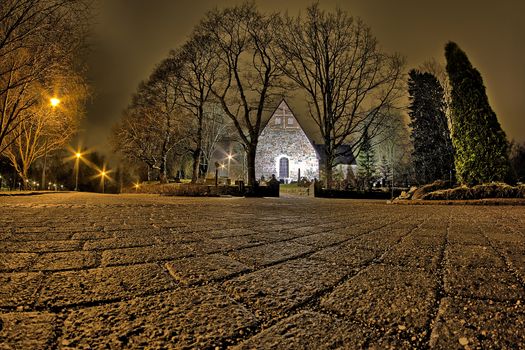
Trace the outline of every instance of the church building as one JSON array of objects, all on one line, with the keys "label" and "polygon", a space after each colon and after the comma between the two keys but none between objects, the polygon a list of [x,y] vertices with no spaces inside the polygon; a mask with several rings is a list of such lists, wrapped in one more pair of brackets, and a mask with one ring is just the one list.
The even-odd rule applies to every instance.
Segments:
[{"label": "church building", "polygon": [[282,100],[266,125],[260,136],[258,144],[255,163],[256,171],[256,177],[268,179],[273,175],[279,180],[285,183],[296,181],[300,178],[305,177],[309,179],[319,178],[319,162],[317,153],[312,143],[303,130],[285,100]]}]

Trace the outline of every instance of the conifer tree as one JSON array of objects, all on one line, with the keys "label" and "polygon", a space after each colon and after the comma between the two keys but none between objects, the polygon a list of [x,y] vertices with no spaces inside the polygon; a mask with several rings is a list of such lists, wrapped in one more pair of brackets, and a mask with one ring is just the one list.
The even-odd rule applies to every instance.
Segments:
[{"label": "conifer tree", "polygon": [[408,83],[410,104],[408,113],[411,119],[410,127],[412,128],[411,137],[414,146],[413,157],[416,179],[421,184],[430,183],[439,179],[449,179],[453,166],[453,151],[446,114],[446,105],[443,88],[436,77],[430,73],[410,70]]},{"label": "conifer tree", "polygon": [[375,165],[376,163],[375,158],[375,154],[370,137],[366,128],[363,135],[363,140],[361,146],[360,152],[358,158],[358,176],[360,181],[366,190],[370,190],[376,169]]},{"label": "conifer tree", "polygon": [[464,51],[461,50],[457,44],[450,42],[445,46],[445,54],[447,62],[446,67],[452,89],[451,94],[452,139],[455,150],[455,164],[458,180],[465,184],[474,184],[495,181],[502,181],[509,180],[510,174],[510,165],[508,157],[509,146],[506,136],[499,123],[495,113],[490,106],[481,75],[478,70],[473,67]]}]

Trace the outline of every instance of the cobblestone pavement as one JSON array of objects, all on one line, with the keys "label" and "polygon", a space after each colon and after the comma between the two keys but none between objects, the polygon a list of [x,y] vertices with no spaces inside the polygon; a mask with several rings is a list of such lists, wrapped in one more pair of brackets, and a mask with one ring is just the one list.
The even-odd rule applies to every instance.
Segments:
[{"label": "cobblestone pavement", "polygon": [[470,348],[525,349],[525,206],[398,206],[376,201],[334,200],[303,198],[257,199],[233,198],[196,199],[140,195],[103,195],[70,193],[22,197],[0,197],[0,349],[195,348],[273,349],[376,348],[434,348],[439,349]]}]

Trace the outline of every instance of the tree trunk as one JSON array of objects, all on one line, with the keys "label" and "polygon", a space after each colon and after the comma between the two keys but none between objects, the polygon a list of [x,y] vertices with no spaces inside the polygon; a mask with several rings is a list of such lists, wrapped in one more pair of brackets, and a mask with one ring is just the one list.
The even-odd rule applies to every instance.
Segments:
[{"label": "tree trunk", "polygon": [[247,165],[248,185],[250,186],[254,186],[256,182],[255,167],[255,165],[256,145],[249,145],[245,148],[247,148]]},{"label": "tree trunk", "polygon": [[198,178],[199,178],[199,174],[201,155],[202,151],[201,148],[197,148],[192,154],[193,160],[192,174],[192,178],[191,183],[196,183]]},{"label": "tree trunk", "polygon": [[161,184],[165,184],[168,182],[167,179],[167,154],[163,154],[161,158],[161,161],[159,175],[159,180]]},{"label": "tree trunk", "polygon": [[333,178],[332,157],[328,155],[327,154],[326,160],[324,165],[325,175],[325,188],[327,189],[331,189],[332,187]]}]

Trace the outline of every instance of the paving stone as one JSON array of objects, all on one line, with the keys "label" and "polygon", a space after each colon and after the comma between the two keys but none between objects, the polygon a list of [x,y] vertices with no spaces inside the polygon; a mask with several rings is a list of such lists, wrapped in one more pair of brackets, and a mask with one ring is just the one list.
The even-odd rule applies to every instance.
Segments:
[{"label": "paving stone", "polygon": [[178,245],[159,245],[143,247],[138,247],[106,250],[102,252],[102,265],[107,266],[143,263],[148,262],[161,261],[190,256],[194,254],[193,250],[189,246],[180,244]]},{"label": "paving stone", "polygon": [[34,261],[38,254],[32,253],[0,253],[0,271],[7,270],[15,270],[27,268]]},{"label": "paving stone", "polygon": [[0,273],[0,307],[11,307],[26,306],[34,303],[37,291],[43,279],[43,274],[34,272],[17,272],[13,273]]},{"label": "paving stone", "polygon": [[517,272],[521,279],[525,285],[525,245],[510,245],[504,248],[499,248],[499,250],[506,258],[511,264],[513,269]]},{"label": "paving stone", "polygon": [[6,242],[0,242],[0,251],[5,252],[23,252],[32,253],[49,252],[70,251],[79,249],[81,242],[79,241],[68,240],[62,241],[56,240],[58,241],[40,241]]},{"label": "paving stone", "polygon": [[441,248],[439,245],[423,244],[419,241],[411,240],[403,240],[401,244],[396,245],[383,256],[382,262],[389,264],[409,267],[422,268],[431,271],[436,271],[438,268],[442,257]]},{"label": "paving stone", "polygon": [[95,267],[97,263],[97,258],[95,252],[81,251],[73,251],[71,252],[59,252],[45,253],[39,256],[31,267],[31,270],[47,271],[88,268]]},{"label": "paving stone", "polygon": [[159,233],[155,235],[156,240],[161,244],[178,244],[199,241],[201,238],[195,234],[191,233],[185,233],[169,232],[167,233]]},{"label": "paving stone", "polygon": [[525,246],[525,238],[521,235],[509,230],[503,232],[499,231],[488,231],[484,231],[489,239],[490,239],[491,243],[500,248],[505,248],[511,246]]},{"label": "paving stone", "polygon": [[323,249],[311,255],[311,258],[318,259],[330,262],[334,265],[341,266],[346,266],[352,268],[361,266],[371,261],[379,255],[375,251],[360,247],[357,247],[350,242],[335,246]]},{"label": "paving stone", "polygon": [[483,245],[485,246],[489,244],[488,240],[486,238],[476,227],[466,226],[457,227],[451,228],[449,233],[448,238],[449,243],[453,244],[474,245]]},{"label": "paving stone", "polygon": [[475,300],[455,298],[443,298],[440,303],[438,314],[432,330],[430,341],[430,348],[435,349],[520,349],[525,348],[525,310],[522,302],[514,304],[500,303],[483,300]]},{"label": "paving stone", "polygon": [[71,238],[75,240],[95,240],[112,238],[113,236],[111,233],[98,231],[86,231],[84,232],[75,232]]},{"label": "paving stone", "polygon": [[44,231],[46,232],[21,233],[13,234],[10,238],[11,241],[41,241],[68,240],[72,238],[73,232],[66,232]]},{"label": "paving stone", "polygon": [[123,248],[138,247],[152,245],[156,244],[157,242],[153,236],[149,237],[144,237],[122,238],[114,238],[86,241],[83,246],[83,250],[99,250],[114,249]]},{"label": "paving stone", "polygon": [[255,316],[218,291],[207,286],[193,289],[183,289],[154,296],[73,311],[65,321],[63,333],[60,342],[62,349],[91,349],[106,348],[121,349],[144,348],[175,348],[179,349],[202,348],[221,348],[230,343],[236,342],[238,337],[254,328],[257,324]]},{"label": "paving stone", "polygon": [[376,251],[378,253],[383,253],[391,247],[399,242],[403,236],[407,235],[408,231],[404,229],[393,229],[389,227],[368,233],[358,237],[355,239],[348,242],[354,246]]},{"label": "paving stone", "polygon": [[488,298],[496,300],[510,300],[523,299],[525,296],[525,292],[521,286],[519,281],[510,273],[500,269],[486,268],[448,267],[445,269],[444,280],[445,291],[453,295],[476,298]]},{"label": "paving stone", "polygon": [[315,312],[305,311],[283,320],[235,347],[232,349],[255,349],[260,348],[262,343],[266,349],[333,349],[337,348],[356,349],[368,348],[370,339],[377,337],[377,332],[340,321],[331,316]]},{"label": "paving stone", "polygon": [[52,347],[52,343],[55,336],[56,326],[56,316],[46,312],[16,312],[0,314],[0,349],[48,349]]},{"label": "paving stone", "polygon": [[347,235],[331,232],[323,232],[321,233],[313,234],[292,240],[292,242],[298,243],[300,244],[312,246],[316,248],[321,248],[342,242],[349,239],[349,236]]},{"label": "paving stone", "polygon": [[202,256],[180,259],[172,262],[166,263],[166,267],[175,280],[183,284],[188,285],[216,280],[226,278],[233,275],[244,272],[249,271],[249,267],[239,262],[221,254],[212,254],[210,255]]},{"label": "paving stone", "polygon": [[38,300],[39,305],[58,307],[87,303],[91,303],[130,297],[166,290],[174,287],[174,283],[167,273],[155,264],[143,264],[130,266],[98,268],[80,271],[70,271],[53,273],[45,279],[45,283]]},{"label": "paving stone", "polygon": [[226,251],[251,247],[263,244],[266,241],[261,240],[255,235],[246,235],[248,236],[228,237],[221,238],[215,239],[209,239],[210,247],[213,247],[211,251],[216,251],[217,248],[221,251]]},{"label": "paving stone", "polygon": [[266,243],[274,243],[282,241],[291,240],[302,236],[296,232],[296,233],[285,230],[269,230],[267,231],[258,232],[252,236],[256,239],[262,241]]},{"label": "paving stone", "polygon": [[311,247],[292,242],[279,242],[244,249],[238,251],[230,252],[229,255],[238,260],[246,264],[254,266],[262,266],[282,261],[305,254],[312,251]]},{"label": "paving stone", "polygon": [[291,309],[313,297],[322,291],[333,286],[347,274],[346,269],[341,268],[325,262],[309,259],[299,259],[290,261],[238,277],[223,283],[223,286],[234,299],[247,304],[260,315],[265,316],[285,315]]},{"label": "paving stone", "polygon": [[472,267],[477,268],[481,267],[492,268],[505,268],[505,262],[500,258],[495,250],[488,246],[466,245],[452,244],[447,246],[446,252],[447,262],[453,266],[464,267]]},{"label": "paving stone", "polygon": [[249,229],[243,228],[224,228],[222,229],[216,230],[212,230],[200,233],[199,236],[209,238],[214,238],[216,239],[230,237],[236,237],[248,235],[253,235],[254,231]]},{"label": "paving stone", "polygon": [[331,311],[351,318],[355,318],[366,324],[389,327],[404,327],[416,333],[425,327],[435,299],[436,282],[429,273],[415,269],[407,269],[383,265],[373,265],[334,289],[332,293],[322,298],[321,305]]}]

